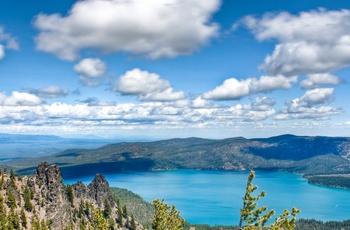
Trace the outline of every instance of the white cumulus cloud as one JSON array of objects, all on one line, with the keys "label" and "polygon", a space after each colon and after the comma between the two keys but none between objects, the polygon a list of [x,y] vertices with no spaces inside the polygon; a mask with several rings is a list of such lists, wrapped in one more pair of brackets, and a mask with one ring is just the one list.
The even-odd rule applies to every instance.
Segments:
[{"label": "white cumulus cloud", "polygon": [[139,97],[140,100],[143,101],[172,101],[179,100],[185,98],[185,93],[181,91],[175,92],[174,93],[172,88],[170,88],[165,89],[165,90],[157,92],[157,91],[149,93],[142,95],[142,93]]},{"label": "white cumulus cloud", "polygon": [[317,89],[310,90],[305,93],[300,99],[300,101],[304,103],[309,107],[320,104],[324,104],[333,101],[333,98],[334,88],[315,88]]},{"label": "white cumulus cloud", "polygon": [[104,62],[97,58],[86,58],[82,60],[79,63],[74,66],[74,70],[79,74],[90,77],[97,77],[102,75],[105,74],[106,70],[106,66]]},{"label": "white cumulus cloud", "polygon": [[308,88],[316,88],[322,85],[335,85],[340,84],[343,82],[339,77],[326,73],[322,74],[311,74],[306,77],[308,78],[304,80],[300,83],[300,87],[305,89]]},{"label": "white cumulus cloud", "polygon": [[80,50],[90,48],[97,49],[104,53],[119,52],[125,52],[154,59],[164,57],[173,57],[191,53],[206,43],[218,33],[218,25],[211,21],[213,13],[217,11],[220,5],[221,0],[189,0],[185,1],[181,0],[82,0],[75,3],[66,16],[55,14],[40,14],[35,17],[34,25],[39,31],[36,41],[38,49],[56,55],[61,59],[74,60],[78,58]]},{"label": "white cumulus cloud", "polygon": [[300,119],[307,119],[322,120],[329,119],[330,116],[339,114],[344,111],[341,108],[324,105],[333,101],[333,97],[334,89],[332,88],[317,88],[312,90],[307,91],[304,95],[299,98],[287,101],[281,111],[274,119],[277,120]]},{"label": "white cumulus cloud", "polygon": [[221,127],[225,128],[246,125],[254,127],[277,112],[270,107],[274,104],[274,99],[264,98],[259,98],[255,100],[250,104],[239,104],[232,106],[212,106],[212,102],[206,106],[202,99],[197,99],[195,103],[186,100],[174,101],[132,103],[117,104],[112,102],[103,102],[96,98],[88,98],[81,104],[69,104],[58,102],[50,104],[38,104],[36,105],[28,103],[16,104],[17,106],[6,105],[1,102],[8,97],[0,93],[0,124],[2,128],[15,129],[19,128],[29,130],[39,130],[35,127],[40,127],[40,131],[45,130],[54,130],[57,132],[64,132],[68,130],[75,132],[80,132],[91,131],[98,132],[111,131],[111,127],[121,130],[125,129],[132,130],[180,129],[186,128],[193,129],[207,127],[216,129]]},{"label": "white cumulus cloud", "polygon": [[276,102],[274,98],[264,97],[256,97],[252,103],[251,102],[251,106],[252,110],[257,111],[266,111],[270,109],[270,107],[274,106],[276,103]]},{"label": "white cumulus cloud", "polygon": [[152,92],[165,90],[171,86],[169,82],[165,80],[160,78],[160,76],[154,73],[150,73],[147,71],[143,71],[137,68],[132,70],[128,71],[122,76],[120,77],[115,86],[114,89],[116,91],[126,95],[135,95],[151,93]]},{"label": "white cumulus cloud", "polygon": [[235,78],[231,78],[224,81],[223,84],[210,91],[203,94],[202,97],[209,100],[236,100],[248,95],[260,93],[265,93],[270,92],[274,90],[281,89],[288,89],[292,87],[292,83],[298,79],[295,77],[287,78],[280,75],[275,77],[273,76],[263,76],[258,79],[256,78],[248,78],[244,80],[239,80]]},{"label": "white cumulus cloud", "polygon": [[273,75],[281,74],[286,76],[290,76],[306,74],[327,73],[350,65],[350,24],[348,23],[350,19],[350,10],[328,11],[323,9],[307,12],[302,12],[298,15],[293,15],[287,12],[283,12],[275,14],[269,13],[260,18],[249,16],[243,19],[241,23],[248,27],[259,41],[274,39],[280,42],[276,46],[272,54],[267,56],[262,67]]},{"label": "white cumulus cloud", "polygon": [[9,96],[8,96],[2,93],[0,93],[0,105],[9,106],[33,106],[38,105],[42,103],[42,99],[37,96],[36,95],[24,92],[19,92],[15,91]]},{"label": "white cumulus cloud", "polygon": [[107,67],[105,63],[101,60],[97,58],[86,58],[82,60],[79,63],[74,66],[74,70],[80,75],[80,80],[83,85],[88,86],[96,86],[101,84],[104,77],[106,73]]},{"label": "white cumulus cloud", "polygon": [[249,86],[250,82],[249,78],[248,80],[243,80],[241,81],[234,78],[231,78],[224,81],[223,84],[215,88],[214,90],[204,93],[203,96],[204,99],[219,100],[230,100],[239,99],[244,96],[249,95],[250,91]]},{"label": "white cumulus cloud", "polygon": [[31,94],[33,94],[41,98],[51,98],[64,97],[68,95],[69,94],[69,90],[60,88],[60,87],[53,85],[51,85],[49,86],[37,89],[33,89],[31,88],[25,89],[25,91]]},{"label": "white cumulus cloud", "polygon": [[169,81],[161,79],[159,75],[154,73],[150,73],[136,68],[132,70],[128,71],[122,76],[118,80],[113,87],[112,91],[118,92],[124,95],[137,95],[139,98],[139,100],[146,101],[171,101],[183,99],[185,96],[184,92],[180,91],[175,93]]},{"label": "white cumulus cloud", "polygon": [[0,59],[2,59],[5,55],[5,49],[19,50],[19,45],[16,38],[14,37],[10,34],[5,32],[4,28],[0,25]]}]

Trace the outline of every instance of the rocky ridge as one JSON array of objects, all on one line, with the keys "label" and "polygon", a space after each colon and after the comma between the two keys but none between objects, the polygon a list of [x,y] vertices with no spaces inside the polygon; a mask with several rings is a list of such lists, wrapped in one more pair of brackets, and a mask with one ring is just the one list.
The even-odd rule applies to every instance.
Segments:
[{"label": "rocky ridge", "polygon": [[62,182],[62,177],[60,169],[57,165],[49,165],[45,162],[41,162],[37,168],[35,176],[31,177],[15,177],[11,169],[10,175],[5,171],[1,171],[0,188],[0,229],[60,229],[65,230],[96,229],[140,230],[144,228],[137,223],[133,216],[128,216],[121,208],[118,201],[110,192],[109,185],[105,178],[101,175],[97,175],[92,182],[88,185],[79,182],[73,185],[69,185],[65,186]]}]

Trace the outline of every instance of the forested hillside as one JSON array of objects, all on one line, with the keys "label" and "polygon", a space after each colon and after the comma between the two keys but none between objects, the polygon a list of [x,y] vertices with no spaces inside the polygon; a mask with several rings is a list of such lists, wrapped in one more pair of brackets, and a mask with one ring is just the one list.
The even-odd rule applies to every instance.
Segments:
[{"label": "forested hillside", "polygon": [[151,142],[125,142],[106,145],[97,149],[71,149],[49,156],[44,157],[26,158],[12,161],[2,162],[2,167],[12,168],[21,174],[33,174],[38,163],[44,161],[56,164],[61,167],[64,178],[92,175],[99,173],[113,173],[131,171],[138,171],[180,169],[239,170],[254,169],[277,170],[300,173],[305,175],[340,174],[350,174],[350,139],[338,137],[305,137],[289,135],[261,139],[232,138],[220,140],[213,140],[197,138],[173,139]]}]

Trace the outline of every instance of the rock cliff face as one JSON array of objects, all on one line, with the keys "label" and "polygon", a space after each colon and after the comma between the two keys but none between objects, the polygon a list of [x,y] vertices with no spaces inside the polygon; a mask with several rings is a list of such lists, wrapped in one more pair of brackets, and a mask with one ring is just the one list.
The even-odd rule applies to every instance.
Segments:
[{"label": "rock cliff face", "polygon": [[[139,230],[143,228],[133,218],[122,212],[122,208],[117,206],[118,203],[116,198],[112,196],[108,183],[104,177],[98,174],[90,184],[86,185],[81,182],[71,185],[65,186],[62,182],[61,172],[58,166],[54,165],[50,166],[44,162],[38,165],[35,176],[30,178],[27,177],[21,178],[14,177],[13,172],[9,175],[5,172],[1,172],[0,189],[0,216],[3,209],[7,218],[3,221],[0,220],[0,229],[6,229],[2,227],[15,226],[14,229],[78,229],[122,229]],[[13,203],[7,201],[12,199],[14,199]]]},{"label": "rock cliff face", "polygon": [[95,201],[99,207],[101,207],[106,199],[107,199],[110,204],[114,206],[115,203],[113,198],[110,192],[109,185],[103,175],[97,174],[91,183],[87,186],[87,190],[90,198],[91,199]]},{"label": "rock cliff face", "polygon": [[65,187],[62,182],[62,178],[60,170],[58,166],[54,165],[50,166],[45,162],[40,164],[37,168],[35,177],[30,179],[34,181],[29,187],[33,194],[34,200],[40,205],[46,206],[44,210],[38,206],[41,219],[50,220],[52,228],[57,229],[62,225],[64,220],[69,220],[71,217],[70,209],[71,209],[70,205],[68,201]]}]

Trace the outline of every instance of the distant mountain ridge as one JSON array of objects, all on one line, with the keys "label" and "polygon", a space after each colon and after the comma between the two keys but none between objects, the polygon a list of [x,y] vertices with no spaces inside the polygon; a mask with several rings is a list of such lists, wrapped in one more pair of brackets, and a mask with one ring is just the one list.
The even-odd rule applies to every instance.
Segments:
[{"label": "distant mountain ridge", "polygon": [[[264,143],[272,145],[266,148],[256,149],[252,149],[252,153],[256,155],[260,155],[266,159],[281,159],[300,160],[320,155],[334,154],[346,157],[344,156],[350,151],[348,143],[350,138],[342,137],[330,137],[318,136],[314,137],[306,136],[283,135],[264,139],[251,139]],[[284,153],[291,153],[287,154]]]},{"label": "distant mountain ridge", "polygon": [[248,139],[240,137],[217,140],[200,138],[178,138],[148,142],[123,142],[112,144],[108,144],[96,149],[69,149],[50,156],[39,157],[22,159],[4,162],[3,167],[12,168],[23,174],[31,174],[39,162],[45,161],[59,165],[65,178],[92,175],[99,173],[114,173],[130,171],[166,170],[187,169],[234,170],[256,169],[271,170],[277,170],[300,173],[307,175],[350,173],[350,138],[344,137],[317,137],[286,135],[276,137]]},{"label": "distant mountain ridge", "polygon": [[10,139],[21,140],[25,140],[27,141],[33,139],[63,139],[65,138],[54,135],[39,135],[21,134],[14,134],[4,133],[0,133],[0,139],[2,140],[7,139],[12,140]]},{"label": "distant mountain ridge", "polygon": [[116,142],[111,140],[97,139],[92,137],[86,138],[66,138],[58,136],[52,135],[41,135],[19,134],[14,134],[0,133],[0,146],[1,156],[0,160],[9,160],[7,159],[37,156],[51,155],[69,148],[79,147],[88,148],[94,148],[99,147],[106,144]]}]

